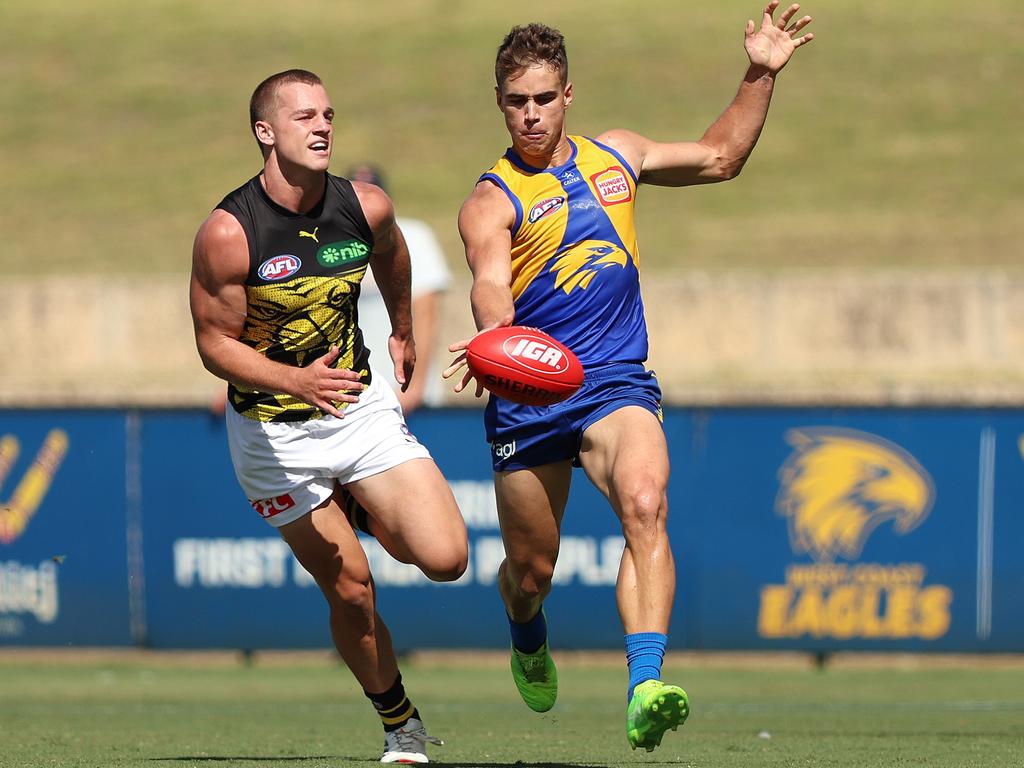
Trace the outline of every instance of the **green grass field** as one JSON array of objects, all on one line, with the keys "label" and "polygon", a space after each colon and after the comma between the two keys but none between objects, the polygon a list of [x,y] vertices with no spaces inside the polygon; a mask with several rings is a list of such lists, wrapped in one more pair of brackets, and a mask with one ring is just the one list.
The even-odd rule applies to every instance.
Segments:
[{"label": "green grass field", "polygon": [[[12,1],[0,10],[0,80],[6,118],[0,125],[0,230],[5,234],[0,263],[4,274],[184,273],[196,227],[221,196],[257,171],[260,159],[247,125],[247,99],[256,83],[271,72],[299,65],[321,73],[338,107],[335,173],[357,160],[376,160],[388,168],[400,212],[425,218],[438,229],[452,264],[465,271],[455,223],[456,211],[477,177],[506,147],[507,137],[493,101],[493,52],[511,24],[539,20],[560,27],[567,36],[576,100],[568,116],[571,131],[592,135],[612,127],[629,127],[660,140],[696,139],[732,98],[746,65],[741,36],[746,19],[758,15],[762,0],[719,0],[715,2],[572,0],[537,6],[440,0],[395,0],[374,4],[309,0],[300,7],[262,0],[242,4],[181,0]],[[817,37],[782,74],[767,128],[744,174],[734,183],[690,190],[646,190],[639,196],[640,242],[646,269],[819,266],[978,266],[1018,264],[1024,209],[1024,104],[1015,85],[1024,80],[1024,5],[1017,0],[861,0],[805,0]]]},{"label": "green grass field", "polygon": [[[688,723],[652,754],[630,752],[624,737],[624,670],[617,665],[566,657],[562,658],[560,703],[547,715],[532,714],[518,699],[504,664],[488,660],[409,660],[402,667],[407,686],[433,732],[448,743],[432,752],[435,763],[459,767],[677,765],[696,768],[794,766],[889,768],[893,766],[1010,767],[1024,765],[1024,663],[966,663],[945,660],[838,665],[819,670],[790,658],[761,657],[755,661],[689,656],[668,663],[666,678],[681,682],[690,692],[693,712]],[[99,766],[105,768],[354,767],[376,765],[382,739],[375,716],[345,668],[319,659],[261,661],[246,667],[233,659],[129,655],[125,660],[7,655],[0,655],[0,764],[5,768]]]}]

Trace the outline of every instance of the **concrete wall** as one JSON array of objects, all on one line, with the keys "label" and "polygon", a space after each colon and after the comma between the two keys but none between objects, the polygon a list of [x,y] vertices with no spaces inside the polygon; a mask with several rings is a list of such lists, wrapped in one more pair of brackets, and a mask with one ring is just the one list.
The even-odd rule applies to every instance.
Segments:
[{"label": "concrete wall", "polygon": [[[649,365],[657,371],[668,401],[680,403],[785,402],[908,403],[916,402],[1024,404],[1024,272],[977,271],[927,273],[907,271],[864,272],[806,271],[765,275],[743,272],[646,275],[644,285],[652,351]],[[201,404],[217,396],[221,384],[202,368],[193,341],[185,274],[142,278],[64,277],[5,279],[0,315],[7,339],[0,385],[0,405],[86,404]],[[444,309],[441,338],[445,343],[471,334],[467,278],[454,285]]]},{"label": "concrete wall", "polygon": [[1024,273],[887,271],[874,273],[821,271],[772,275],[736,274],[692,274],[647,280],[644,285],[652,344],[651,363],[670,392],[684,401],[740,400],[906,402],[929,401],[1024,402]]}]

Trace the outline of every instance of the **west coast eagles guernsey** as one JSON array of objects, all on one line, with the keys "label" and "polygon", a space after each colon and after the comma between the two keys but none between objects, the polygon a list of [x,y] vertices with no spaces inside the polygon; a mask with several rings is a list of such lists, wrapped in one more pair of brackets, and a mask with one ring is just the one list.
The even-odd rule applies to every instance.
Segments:
[{"label": "west coast eagles guernsey", "polygon": [[540,170],[527,165],[511,148],[481,179],[497,184],[511,200],[516,213],[511,242],[512,290],[516,324],[541,328],[573,350],[585,369],[618,362],[644,362],[648,355],[648,339],[639,284],[639,263],[634,222],[634,209],[637,181],[629,164],[612,148],[583,136],[568,136],[572,156],[560,167]]},{"label": "west coast eagles guernsey", "polygon": [[[373,250],[373,235],[349,180],[327,174],[324,198],[306,214],[295,213],[275,203],[264,190],[259,175],[226,196],[217,207],[235,216],[245,231],[249,249],[249,270],[245,283],[248,312],[240,340],[268,358],[292,366],[304,367],[328,352],[332,345],[341,349],[334,367],[358,371],[364,384],[370,383],[369,355],[358,327],[357,305],[360,284]],[[322,416],[323,412],[289,395],[264,393],[231,383],[228,392],[230,405],[239,413],[257,421],[302,421]]]}]

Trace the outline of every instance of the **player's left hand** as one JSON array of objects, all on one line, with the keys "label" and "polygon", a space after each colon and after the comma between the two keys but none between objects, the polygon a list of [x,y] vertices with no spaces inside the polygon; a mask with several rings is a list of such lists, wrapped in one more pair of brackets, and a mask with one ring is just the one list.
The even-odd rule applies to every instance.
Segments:
[{"label": "player's left hand", "polygon": [[401,387],[401,391],[405,392],[408,388],[413,376],[416,360],[415,342],[411,335],[403,339],[392,334],[388,339],[389,352],[393,362],[395,379]]},{"label": "player's left hand", "polygon": [[814,38],[813,32],[797,37],[798,33],[812,21],[811,16],[805,15],[790,25],[790,21],[799,9],[799,4],[793,3],[781,14],[777,23],[772,16],[779,5],[779,0],[771,0],[764,12],[760,30],[756,30],[755,22],[749,19],[746,26],[744,46],[751,63],[756,66],[762,66],[772,73],[777,73],[787,64],[796,48],[809,42]]}]

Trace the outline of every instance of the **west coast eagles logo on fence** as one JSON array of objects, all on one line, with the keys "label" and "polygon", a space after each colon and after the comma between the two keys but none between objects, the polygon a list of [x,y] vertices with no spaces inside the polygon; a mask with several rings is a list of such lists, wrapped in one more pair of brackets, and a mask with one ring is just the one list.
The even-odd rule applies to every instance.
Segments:
[{"label": "west coast eagles logo on fence", "polygon": [[[49,432],[31,465],[8,498],[0,502],[0,544],[10,544],[23,533],[48,491],[53,478],[67,453],[68,445],[68,436],[63,430],[55,429]],[[0,439],[0,488],[20,452],[20,442],[12,435],[3,435]]]},{"label": "west coast eagles logo on fence", "polygon": [[817,562],[832,562],[837,555],[847,559],[858,559],[869,536],[881,523],[892,521],[898,534],[906,534],[921,524],[932,508],[934,492],[931,478],[915,459],[899,447],[876,437],[852,431],[807,429],[790,431],[786,440],[796,449],[781,470],[781,488],[777,502],[777,511],[788,519],[791,545],[796,554],[808,554]]},{"label": "west coast eagles logo on fence", "polygon": [[[4,545],[10,545],[23,535],[49,491],[52,482],[68,451],[69,441],[67,433],[60,429],[51,429],[47,435],[32,462],[12,490],[6,491],[0,502],[0,636],[18,636],[24,631],[20,615],[30,615],[43,624],[53,623],[59,615],[58,563],[62,560],[60,556],[49,557],[38,564],[26,564],[14,559],[4,560]],[[9,434],[0,436],[0,489],[21,452],[21,444],[17,437]]]},{"label": "west coast eagles logo on fence", "polygon": [[837,558],[856,562],[871,534],[884,524],[891,524],[896,535],[908,535],[927,519],[935,500],[934,484],[928,472],[903,448],[874,435],[847,429],[806,428],[791,430],[785,437],[794,450],[781,469],[776,511],[787,521],[793,554],[810,556],[812,563],[793,563],[787,568],[785,585],[763,585],[761,591],[758,633],[764,638],[826,637],[835,639],[870,638],[939,638],[949,630],[952,590],[942,585],[924,585],[927,569],[922,563],[836,563]]}]

